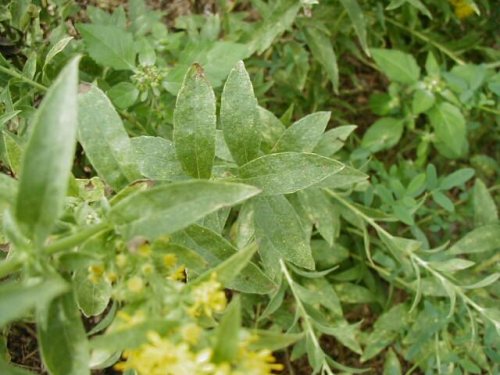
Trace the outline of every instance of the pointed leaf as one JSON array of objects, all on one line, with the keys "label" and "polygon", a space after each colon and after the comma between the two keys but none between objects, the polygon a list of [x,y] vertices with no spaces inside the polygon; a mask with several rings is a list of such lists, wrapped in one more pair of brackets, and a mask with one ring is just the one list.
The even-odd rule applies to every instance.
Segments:
[{"label": "pointed leaf", "polygon": [[212,361],[215,363],[220,363],[225,362],[230,363],[235,360],[239,349],[238,345],[239,341],[239,333],[241,325],[241,305],[239,297],[236,296],[226,310],[217,328],[216,341],[213,348]]},{"label": "pointed leaf", "polygon": [[371,49],[373,57],[377,65],[381,70],[391,81],[398,82],[405,84],[412,84],[417,82],[420,76],[420,69],[413,56],[409,54],[397,50],[381,49]]},{"label": "pointed leaf", "polygon": [[32,125],[33,129],[24,153],[19,184],[19,189],[16,202],[16,217],[26,232],[27,236],[34,240],[37,245],[41,244],[50,233],[55,222],[62,211],[75,151],[77,124],[77,97],[78,69],[79,57],[69,62],[49,89],[34,117]]},{"label": "pointed leaf", "polygon": [[257,101],[254,94],[252,84],[249,76],[242,61],[241,60],[230,73],[223,90],[221,100],[220,119],[225,141],[235,161],[240,165],[244,164],[254,159],[258,156],[260,145],[260,137],[257,107]]},{"label": "pointed leaf", "polygon": [[428,112],[429,120],[435,131],[437,141],[436,144],[437,149],[446,157],[451,158],[457,158],[463,156],[466,152],[467,148],[466,129],[465,119],[459,109],[446,101],[435,106]]},{"label": "pointed leaf", "polygon": [[359,5],[358,0],[339,0],[342,4],[347,12],[349,17],[350,18],[355,30],[362,48],[366,55],[370,56],[370,50],[368,49],[366,24],[363,11]]},{"label": "pointed leaf", "polygon": [[179,160],[186,173],[196,178],[210,178],[215,155],[216,111],[215,96],[210,84],[203,73],[203,69],[198,64],[194,64],[187,72],[177,98],[174,114],[174,128],[173,135],[176,152]]},{"label": "pointed leaf", "polygon": [[478,228],[467,234],[448,250],[449,254],[457,255],[458,254],[470,254],[491,251],[500,248],[500,225],[496,224],[490,224]]}]

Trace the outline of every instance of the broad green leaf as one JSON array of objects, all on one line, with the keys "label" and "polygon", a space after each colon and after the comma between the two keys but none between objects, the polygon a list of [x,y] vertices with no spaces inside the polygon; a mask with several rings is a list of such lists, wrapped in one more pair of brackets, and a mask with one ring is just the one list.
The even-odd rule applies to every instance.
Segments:
[{"label": "broad green leaf", "polygon": [[468,147],[466,135],[466,126],[464,117],[458,108],[447,102],[443,102],[433,107],[428,113],[430,122],[434,129],[436,137],[436,146],[439,152],[444,156],[450,158],[458,158],[465,155]]},{"label": "broad green leaf", "polygon": [[318,155],[309,153],[286,152],[281,153],[266,155],[252,161],[240,167],[239,172],[242,182],[255,186],[263,190],[263,194],[267,195],[288,194],[307,188],[341,171],[345,167],[341,162]]},{"label": "broad green leaf", "polygon": [[108,98],[97,86],[83,86],[78,100],[79,110],[79,124],[78,133],[79,141],[83,147],[87,157],[99,175],[103,179],[115,190],[119,190],[140,177],[133,153],[130,140],[121,119]]},{"label": "broad green leaf", "polygon": [[290,151],[311,153],[320,140],[330,119],[331,113],[329,112],[316,112],[305,117],[292,124],[292,125],[285,130],[273,148],[273,152],[285,152]]},{"label": "broad green leaf", "polygon": [[260,196],[253,199],[252,204],[254,208],[254,218],[256,234],[256,238],[259,245],[259,252],[265,263],[272,262],[278,264],[278,258],[270,259],[269,256],[273,254],[277,254],[285,259],[298,266],[308,269],[314,269],[314,261],[309,243],[296,212],[286,198],[278,195],[279,196]]},{"label": "broad green leaf", "polygon": [[488,189],[481,179],[477,178],[473,190],[473,194],[474,220],[476,227],[482,226],[483,225],[495,223],[498,219],[498,212],[496,204]]},{"label": "broad green leaf", "polygon": [[123,199],[113,206],[110,212],[110,218],[120,229],[125,237],[143,236],[153,239],[159,236],[166,235],[182,229],[194,223],[206,215],[224,207],[239,203],[257,194],[259,190],[251,186],[240,184],[203,181],[190,181],[161,185],[131,195]]},{"label": "broad green leaf", "polygon": [[221,125],[223,130],[224,138],[234,160],[240,165],[244,164],[254,159],[258,156],[260,148],[260,137],[257,107],[257,101],[254,94],[252,84],[249,76],[242,61],[240,61],[230,73],[223,90],[221,99],[220,118]]},{"label": "broad green leaf", "polygon": [[49,89],[39,108],[36,112],[31,125],[33,129],[26,147],[22,164],[19,185],[19,189],[16,201],[16,218],[24,229],[27,236],[34,240],[36,245],[41,245],[50,233],[55,222],[62,211],[75,151],[77,126],[77,93],[79,56],[69,62]]},{"label": "broad green leaf", "polygon": [[334,92],[338,94],[339,84],[339,73],[336,55],[329,37],[317,28],[311,27],[305,27],[303,30],[306,41],[314,57],[322,66],[325,70],[333,86]]},{"label": "broad green leaf", "polygon": [[155,180],[175,180],[184,178],[184,173],[180,164],[177,158],[173,143],[169,140],[159,137],[141,136],[130,139],[131,144],[140,173],[147,178]]},{"label": "broad green leaf", "polygon": [[474,176],[475,170],[471,168],[463,168],[456,171],[445,177],[441,180],[439,184],[439,188],[444,190],[448,190],[455,187],[458,187],[464,184]]},{"label": "broad green leaf", "polygon": [[500,248],[500,224],[490,224],[478,228],[465,235],[465,236],[456,243],[448,250],[449,254],[457,255],[458,254],[468,254],[492,251]]},{"label": "broad green leaf", "polygon": [[363,11],[360,6],[357,0],[340,0],[340,1],[347,12],[350,19],[354,27],[355,31],[357,35],[362,48],[366,55],[370,56],[370,50],[368,49],[367,38],[367,33],[366,24]]},{"label": "broad green leaf", "polygon": [[415,91],[412,101],[412,111],[415,116],[419,114],[427,111],[433,106],[435,102],[435,98],[434,94],[430,91],[421,89]]},{"label": "broad green leaf", "polygon": [[4,282],[0,287],[0,328],[12,321],[22,318],[35,307],[39,307],[50,302],[54,298],[66,291],[68,289],[68,285],[60,279],[53,279],[47,278],[45,281],[31,285],[29,284],[17,282]]},{"label": "broad green leaf", "polygon": [[412,84],[417,82],[420,76],[420,69],[412,55],[397,50],[381,49],[371,49],[373,57],[377,65],[386,76],[392,81],[399,82],[405,84]]},{"label": "broad green leaf", "polygon": [[223,362],[230,363],[235,360],[239,350],[239,333],[241,325],[241,305],[239,297],[237,295],[231,302],[231,303],[227,308],[217,328],[215,345],[213,347],[213,353],[211,359],[214,363],[221,363]]},{"label": "broad green leaf", "polygon": [[16,196],[18,188],[18,184],[17,180],[2,173],[0,173],[0,204],[3,208],[4,205],[12,205],[15,201]]},{"label": "broad green leaf", "polygon": [[[239,251],[235,247],[222,236],[211,230],[197,225],[192,225],[179,235],[173,237],[172,242],[181,244],[195,251],[205,259],[208,263],[209,267],[214,267]],[[252,262],[249,262],[247,266],[243,268],[237,277],[230,283],[227,286],[232,289],[247,293],[266,294],[271,292],[275,287],[274,283]]]},{"label": "broad green leaf", "polygon": [[66,293],[66,294],[53,300],[49,306],[38,309],[37,314],[37,336],[43,362],[45,366],[51,375],[90,375],[89,362],[89,351],[87,338],[81,318],[72,293]]},{"label": "broad green leaf", "polygon": [[389,349],[386,356],[385,360],[384,365],[383,375],[401,375],[402,373],[401,365],[397,356],[392,349]]},{"label": "broad green leaf", "polygon": [[120,82],[107,91],[108,96],[115,106],[121,109],[127,108],[133,105],[136,101],[139,96],[139,91],[132,83],[128,82]]},{"label": "broad green leaf", "polygon": [[361,146],[373,152],[390,149],[398,143],[403,133],[404,128],[404,124],[403,120],[389,117],[385,117],[378,120],[367,130],[362,139]]},{"label": "broad green leaf", "polygon": [[216,111],[215,95],[208,81],[205,77],[201,66],[194,64],[186,73],[183,84],[178,94],[174,114],[174,130],[173,134],[174,144],[178,158],[185,172],[196,178],[210,178],[215,155]]},{"label": "broad green leaf", "polygon": [[336,127],[325,132],[322,136],[320,140],[314,149],[313,152],[322,156],[331,157],[339,150],[344,146],[344,142],[348,137],[357,127],[356,125],[345,125],[343,126]]},{"label": "broad green leaf", "polygon": [[111,285],[103,276],[97,281],[90,280],[88,276],[89,274],[86,268],[78,269],[73,276],[73,288],[78,306],[82,311],[85,316],[96,316],[102,313],[107,307],[111,297],[112,289]]},{"label": "broad green leaf", "polygon": [[134,70],[135,64],[136,52],[132,35],[119,27],[114,25],[78,24],[77,28],[81,35],[88,49],[90,56],[100,65],[118,70]]}]

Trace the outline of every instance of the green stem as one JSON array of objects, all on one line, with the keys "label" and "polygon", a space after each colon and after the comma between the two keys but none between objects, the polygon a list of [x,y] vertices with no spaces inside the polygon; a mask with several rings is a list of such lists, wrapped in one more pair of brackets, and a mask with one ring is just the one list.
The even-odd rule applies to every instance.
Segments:
[{"label": "green stem", "polygon": [[479,106],[478,108],[483,111],[489,113],[496,115],[500,115],[500,111],[495,109],[483,106]]},{"label": "green stem", "polygon": [[4,278],[5,277],[19,269],[23,263],[22,259],[19,258],[21,257],[12,257],[0,263],[0,279]]},{"label": "green stem", "polygon": [[13,77],[21,80],[43,91],[45,91],[49,88],[36,82],[11,69],[6,68],[2,66],[0,66],[0,71]]},{"label": "green stem", "polygon": [[411,29],[404,25],[396,21],[389,18],[386,18],[387,21],[397,27],[402,29],[429,44],[430,44],[437,48],[457,63],[465,66],[466,62],[460,58],[452,51],[445,46],[438,42],[430,38],[424,34],[416,30]]},{"label": "green stem", "polygon": [[109,231],[110,227],[108,223],[100,223],[93,226],[89,227],[74,234],[57,241],[49,245],[42,250],[48,255],[52,255],[58,252],[63,251],[76,246],[80,244],[89,238],[102,232]]}]

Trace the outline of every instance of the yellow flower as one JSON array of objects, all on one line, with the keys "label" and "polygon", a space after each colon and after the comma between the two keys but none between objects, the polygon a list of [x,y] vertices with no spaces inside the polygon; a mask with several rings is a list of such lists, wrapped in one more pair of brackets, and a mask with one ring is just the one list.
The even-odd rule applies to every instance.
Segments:
[{"label": "yellow flower", "polygon": [[240,370],[242,374],[249,375],[272,375],[274,371],[281,371],[285,368],[281,363],[276,363],[276,359],[269,350],[264,349],[257,352],[249,350],[244,347],[240,351],[238,361],[238,370]]},{"label": "yellow flower", "polygon": [[129,369],[135,369],[139,375],[210,375],[214,374],[215,366],[210,362],[211,352],[209,349],[195,353],[191,352],[187,343],[175,344],[166,339],[162,338],[155,332],[148,332],[148,342],[137,349],[131,350],[127,350],[122,354],[126,361],[115,364],[116,369],[122,371]]},{"label": "yellow flower", "polygon": [[181,335],[184,341],[185,341],[191,345],[195,345],[198,341],[201,334],[202,330],[200,327],[195,324],[189,324],[181,328]]},{"label": "yellow flower", "polygon": [[163,256],[163,263],[165,267],[170,268],[174,266],[177,262],[177,257],[175,254],[169,253]]},{"label": "yellow flower", "polygon": [[89,274],[88,273],[88,278],[91,282],[95,284],[99,282],[105,270],[103,265],[99,264],[100,265],[95,265],[89,266],[88,270]]},{"label": "yellow flower", "polygon": [[222,286],[216,279],[216,274],[213,272],[209,281],[203,282],[192,291],[192,295],[194,302],[188,311],[193,316],[199,316],[201,312],[202,312],[210,318],[214,312],[221,312],[225,309],[227,302]]},{"label": "yellow flower", "polygon": [[449,0],[451,4],[452,4],[454,8],[455,14],[459,19],[464,19],[472,15],[475,11],[475,9],[473,5],[471,5],[470,1],[466,0]]},{"label": "yellow flower", "polygon": [[144,282],[142,278],[138,276],[134,276],[128,280],[127,283],[127,287],[130,291],[134,293],[138,293],[141,292],[144,288]]}]

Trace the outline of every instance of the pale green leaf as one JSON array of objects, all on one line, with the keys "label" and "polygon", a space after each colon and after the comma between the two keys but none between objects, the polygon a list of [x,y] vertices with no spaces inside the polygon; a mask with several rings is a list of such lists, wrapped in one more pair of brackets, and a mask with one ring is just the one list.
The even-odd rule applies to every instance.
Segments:
[{"label": "pale green leaf", "polygon": [[73,288],[77,304],[85,316],[96,316],[102,313],[107,307],[111,297],[112,289],[111,284],[102,276],[99,281],[90,280],[87,268],[81,268],[74,273],[73,278]]},{"label": "pale green leaf", "polygon": [[436,137],[436,146],[439,152],[444,156],[450,158],[458,158],[466,154],[468,146],[466,135],[466,126],[464,117],[458,108],[447,102],[443,102],[433,107],[428,113],[430,122],[434,129]]},{"label": "pale green leaf", "polygon": [[32,132],[25,150],[20,176],[19,187],[16,203],[16,217],[26,232],[27,236],[34,240],[37,245],[41,245],[51,231],[55,222],[62,211],[75,151],[77,126],[77,93],[79,56],[70,61],[60,74],[48,91],[36,113],[32,123]]},{"label": "pale green leaf", "polygon": [[107,91],[107,94],[115,106],[121,109],[127,108],[133,105],[136,101],[139,96],[139,91],[132,83],[128,82],[120,82]]},{"label": "pale green leaf", "polygon": [[498,221],[498,211],[496,203],[493,198],[488,189],[482,180],[478,178],[475,182],[473,190],[473,194],[474,220],[476,227],[488,224],[492,224]]},{"label": "pale green leaf", "polygon": [[500,224],[490,224],[478,228],[472,231],[467,234],[449,249],[449,253],[454,255],[461,254],[468,254],[492,251],[500,248]]},{"label": "pale green leaf", "polygon": [[386,117],[378,120],[373,124],[369,128],[364,135],[361,144],[362,147],[374,152],[390,149],[398,143],[403,133],[404,127],[404,123],[401,119]]},{"label": "pale green leaf", "polygon": [[213,353],[211,358],[212,362],[217,363],[225,362],[230,363],[236,359],[239,349],[239,334],[241,323],[241,305],[239,297],[237,295],[231,302],[231,303],[227,308],[217,328],[216,339],[213,349]]},{"label": "pale green leaf", "polygon": [[420,69],[412,55],[397,50],[381,49],[371,49],[373,57],[377,65],[386,76],[392,81],[399,82],[405,84],[413,84],[417,82],[420,76]]},{"label": "pale green leaf", "polygon": [[210,84],[203,73],[203,69],[198,64],[194,64],[186,73],[183,84],[178,94],[174,114],[174,144],[178,158],[185,172],[196,178],[210,178],[215,155],[216,109],[215,96]]},{"label": "pale green leaf", "polygon": [[385,359],[384,366],[383,375],[401,375],[402,373],[401,365],[397,356],[392,349],[390,349],[387,354]]}]

